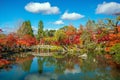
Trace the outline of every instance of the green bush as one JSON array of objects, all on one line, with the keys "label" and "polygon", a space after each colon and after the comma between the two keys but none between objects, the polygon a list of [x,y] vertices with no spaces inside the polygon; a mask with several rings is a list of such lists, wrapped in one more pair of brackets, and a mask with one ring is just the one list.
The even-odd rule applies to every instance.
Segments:
[{"label": "green bush", "polygon": [[117,44],[111,47],[110,51],[113,53],[118,54],[120,54],[120,43]]},{"label": "green bush", "polygon": [[50,49],[51,52],[56,52],[63,51],[63,48],[59,46],[52,46]]},{"label": "green bush", "polygon": [[87,53],[87,49],[83,48],[84,49],[80,49],[80,54],[82,54]]},{"label": "green bush", "polygon": [[111,47],[110,51],[112,51],[110,52],[116,54],[114,56],[114,60],[119,63],[120,63],[120,43],[117,44],[112,47]]},{"label": "green bush", "polygon": [[120,52],[119,54],[115,54],[114,56],[114,60],[118,63],[120,63]]}]

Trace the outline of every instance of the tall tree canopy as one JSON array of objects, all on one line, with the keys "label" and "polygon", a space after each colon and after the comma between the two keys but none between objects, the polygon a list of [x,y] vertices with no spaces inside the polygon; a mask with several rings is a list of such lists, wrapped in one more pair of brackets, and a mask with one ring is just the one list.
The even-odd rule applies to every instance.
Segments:
[{"label": "tall tree canopy", "polygon": [[33,32],[30,21],[25,21],[22,23],[22,27],[21,25],[17,32],[19,36],[29,35],[34,36]]},{"label": "tall tree canopy", "polygon": [[43,31],[44,26],[42,21],[39,21],[38,26],[38,31],[37,38],[39,41],[41,37],[42,39],[44,35],[44,29]]},{"label": "tall tree canopy", "polygon": [[86,28],[90,31],[95,29],[96,27],[95,21],[91,20],[88,20],[86,23]]},{"label": "tall tree canopy", "polygon": [[66,38],[66,35],[64,31],[62,30],[58,30],[55,32],[55,36],[56,40],[60,43],[61,46]]},{"label": "tall tree canopy", "polygon": [[118,33],[119,31],[118,32],[118,28],[120,21],[120,16],[117,16],[115,20],[113,18],[113,20],[108,18],[106,19],[107,21],[107,26],[114,28],[114,33]]},{"label": "tall tree canopy", "polygon": [[56,31],[57,30],[46,30],[44,31],[45,37],[53,37]]}]

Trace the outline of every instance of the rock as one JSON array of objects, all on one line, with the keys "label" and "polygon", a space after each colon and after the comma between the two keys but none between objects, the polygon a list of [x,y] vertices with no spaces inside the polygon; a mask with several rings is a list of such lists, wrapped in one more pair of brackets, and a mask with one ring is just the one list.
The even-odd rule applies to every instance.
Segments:
[{"label": "rock", "polygon": [[85,54],[78,56],[83,59],[87,59],[87,54],[85,52]]}]

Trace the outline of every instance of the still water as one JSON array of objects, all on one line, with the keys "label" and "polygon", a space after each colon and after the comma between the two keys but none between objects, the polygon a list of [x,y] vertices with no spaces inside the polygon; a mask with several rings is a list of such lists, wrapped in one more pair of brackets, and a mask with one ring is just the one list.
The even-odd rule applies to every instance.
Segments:
[{"label": "still water", "polygon": [[94,58],[90,56],[85,60],[82,59],[77,57],[78,56],[69,56],[69,55],[65,57],[61,58],[49,57],[43,57],[33,56],[24,54],[20,55],[22,54],[17,55],[19,54],[12,56],[13,57],[16,59],[12,61],[11,62],[10,64],[5,66],[0,69],[0,80],[120,80],[120,69],[118,68],[113,64],[108,64],[104,58],[100,57]]}]

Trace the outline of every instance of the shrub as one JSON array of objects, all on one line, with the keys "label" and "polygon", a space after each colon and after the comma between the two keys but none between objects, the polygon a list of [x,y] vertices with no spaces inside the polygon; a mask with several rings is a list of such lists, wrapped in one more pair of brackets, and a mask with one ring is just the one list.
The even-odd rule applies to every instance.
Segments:
[{"label": "shrub", "polygon": [[120,43],[116,44],[115,45],[111,47],[110,51],[113,53],[115,53],[115,55],[113,57],[116,62],[120,63]]}]

